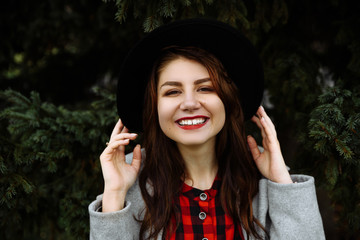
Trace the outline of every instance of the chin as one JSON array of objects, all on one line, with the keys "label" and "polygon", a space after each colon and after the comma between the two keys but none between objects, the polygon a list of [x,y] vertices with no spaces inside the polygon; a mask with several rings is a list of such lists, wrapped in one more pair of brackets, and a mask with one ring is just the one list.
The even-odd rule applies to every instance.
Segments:
[{"label": "chin", "polygon": [[204,146],[210,144],[209,146],[215,144],[215,138],[211,137],[212,138],[200,138],[192,137],[188,137],[185,139],[175,139],[174,141],[178,144],[189,147],[199,147]]}]

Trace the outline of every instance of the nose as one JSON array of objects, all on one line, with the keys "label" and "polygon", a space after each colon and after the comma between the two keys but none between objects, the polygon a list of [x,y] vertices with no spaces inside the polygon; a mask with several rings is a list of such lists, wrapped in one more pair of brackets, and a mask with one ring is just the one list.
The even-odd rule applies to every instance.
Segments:
[{"label": "nose", "polygon": [[182,102],[180,106],[180,109],[184,111],[193,111],[200,108],[201,105],[199,100],[195,93],[192,92],[190,93],[185,94]]}]

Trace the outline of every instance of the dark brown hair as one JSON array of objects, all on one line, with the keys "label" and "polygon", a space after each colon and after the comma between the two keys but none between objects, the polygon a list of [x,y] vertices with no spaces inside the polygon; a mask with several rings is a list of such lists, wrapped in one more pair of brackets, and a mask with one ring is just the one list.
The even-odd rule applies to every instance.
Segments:
[{"label": "dark brown hair", "polygon": [[[247,234],[260,239],[260,235],[257,231],[257,226],[264,229],[253,215],[252,200],[258,191],[258,183],[260,175],[247,147],[244,125],[244,117],[239,100],[237,88],[233,81],[228,76],[220,61],[211,54],[201,49],[193,47],[167,47],[154,65],[146,91],[145,97],[143,118],[144,134],[144,146],[146,153],[146,158],[139,179],[140,188],[146,207],[140,231],[140,239],[157,237],[163,229],[163,239],[169,233],[175,231],[177,226],[171,226],[171,216],[175,214],[177,224],[181,221],[181,216],[177,215],[173,201],[180,192],[185,173],[185,166],[184,161],[174,141],[165,136],[159,125],[157,109],[157,86],[160,73],[169,62],[179,58],[184,58],[198,62],[206,67],[215,90],[225,106],[226,121],[223,128],[218,134],[216,140],[216,157],[219,167],[218,174],[222,181],[220,193],[222,206],[227,214],[232,217],[235,224],[243,227]],[[150,235],[144,236],[147,231]]]}]

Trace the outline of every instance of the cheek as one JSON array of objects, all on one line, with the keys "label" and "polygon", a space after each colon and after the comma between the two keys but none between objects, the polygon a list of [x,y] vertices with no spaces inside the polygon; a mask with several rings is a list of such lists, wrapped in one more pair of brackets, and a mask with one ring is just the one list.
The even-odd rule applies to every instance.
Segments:
[{"label": "cheek", "polygon": [[221,129],[224,126],[225,122],[226,115],[225,111],[225,107],[223,103],[220,99],[216,99],[213,103],[212,105],[213,107],[213,112],[215,112],[217,116],[217,121],[220,126],[221,124]]},{"label": "cheek", "polygon": [[223,104],[219,107],[219,108],[218,110],[220,114],[220,117],[221,125],[224,126],[226,117],[225,108]]},{"label": "cheek", "polygon": [[158,112],[158,116],[160,128],[164,131],[164,128],[166,128],[166,124],[171,120],[171,109],[170,111],[169,106],[162,101],[158,101],[158,106],[157,108]]},{"label": "cheek", "polygon": [[219,97],[217,96],[213,98],[211,102],[211,104],[215,110],[221,111],[223,113],[225,112],[225,108],[223,103]]}]

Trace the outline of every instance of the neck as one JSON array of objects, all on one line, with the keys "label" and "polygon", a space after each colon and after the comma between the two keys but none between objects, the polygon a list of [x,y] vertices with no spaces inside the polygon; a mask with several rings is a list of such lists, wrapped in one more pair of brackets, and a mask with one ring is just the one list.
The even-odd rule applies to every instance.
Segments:
[{"label": "neck", "polygon": [[196,188],[203,190],[210,189],[215,178],[218,170],[218,164],[216,159],[215,150],[215,143],[210,145],[206,145],[187,146],[178,144],[178,148],[184,160],[186,169],[186,174],[184,182],[189,185]]}]

